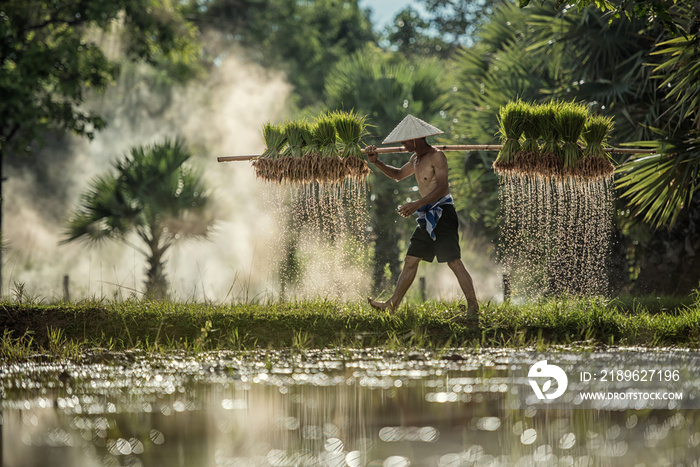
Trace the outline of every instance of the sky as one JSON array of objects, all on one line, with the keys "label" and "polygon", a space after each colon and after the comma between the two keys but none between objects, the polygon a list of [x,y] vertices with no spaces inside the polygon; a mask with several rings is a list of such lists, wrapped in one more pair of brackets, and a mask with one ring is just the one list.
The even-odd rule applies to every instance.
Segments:
[{"label": "sky", "polygon": [[392,21],[398,12],[410,5],[417,7],[418,2],[414,0],[359,0],[359,5],[363,8],[368,8],[372,10],[372,20],[377,30],[381,30]]}]

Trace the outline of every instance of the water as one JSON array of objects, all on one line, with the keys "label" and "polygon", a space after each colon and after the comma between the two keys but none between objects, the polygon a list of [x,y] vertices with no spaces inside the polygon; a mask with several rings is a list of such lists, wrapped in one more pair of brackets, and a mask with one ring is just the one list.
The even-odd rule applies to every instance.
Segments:
[{"label": "water", "polygon": [[550,178],[533,175],[510,174],[499,176],[499,191],[502,213],[502,227],[498,254],[505,273],[509,275],[512,294],[528,298],[552,295],[567,294],[589,296],[605,296],[608,292],[608,266],[612,226],[613,204],[613,182],[611,177],[587,180],[572,177],[564,178]]},{"label": "water", "polygon": [[347,177],[340,182],[318,183],[271,184],[265,202],[267,210],[275,213],[276,224],[275,228],[280,241],[271,247],[276,249],[279,275],[276,279],[282,284],[281,296],[288,298],[335,298],[345,300],[357,300],[365,297],[369,289],[370,276],[368,269],[370,262],[366,227],[369,222],[367,207],[367,180]]},{"label": "water", "polygon": [[[566,402],[555,409],[533,405],[514,409],[514,389],[527,390],[520,377],[542,354],[525,351],[455,349],[436,352],[368,349],[360,350],[221,352],[189,356],[182,354],[154,356],[139,352],[87,354],[83,365],[55,362],[2,366],[2,457],[4,466],[322,466],[697,466],[700,453],[700,420],[695,409],[582,409]],[[616,349],[585,352],[560,351],[548,354],[549,361],[572,362],[582,366],[593,360],[609,365],[680,370],[683,382],[678,383],[690,402],[700,383],[695,369],[700,361],[697,353],[674,351],[648,352]]]}]

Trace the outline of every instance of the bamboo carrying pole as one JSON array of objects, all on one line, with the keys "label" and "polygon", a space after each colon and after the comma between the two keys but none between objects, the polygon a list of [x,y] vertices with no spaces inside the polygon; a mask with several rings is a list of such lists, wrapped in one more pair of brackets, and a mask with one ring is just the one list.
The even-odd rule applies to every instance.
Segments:
[{"label": "bamboo carrying pole", "polygon": [[[434,147],[439,150],[444,151],[498,151],[502,149],[502,145],[435,145]],[[650,154],[656,151],[649,149],[632,149],[606,148],[605,151],[608,152],[626,154]],[[217,157],[217,162],[246,161],[253,160],[261,156],[259,155],[242,155],[238,156],[221,156]],[[376,154],[403,153],[413,152],[401,147],[377,147]],[[366,154],[366,150],[362,150],[362,154]]]}]

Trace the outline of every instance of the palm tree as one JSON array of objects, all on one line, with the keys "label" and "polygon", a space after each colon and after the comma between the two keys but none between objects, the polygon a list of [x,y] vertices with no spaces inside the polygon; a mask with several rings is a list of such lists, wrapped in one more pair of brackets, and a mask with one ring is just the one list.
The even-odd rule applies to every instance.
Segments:
[{"label": "palm tree", "polygon": [[[163,143],[131,148],[124,157],[114,162],[114,170],[98,176],[91,182],[89,190],[84,193],[79,204],[70,217],[64,243],[79,240],[94,242],[110,239],[128,244],[147,258],[148,264],[145,295],[150,298],[161,299],[166,297],[167,281],[164,269],[166,251],[177,242],[190,238],[205,238],[209,234],[214,220],[209,209],[211,200],[200,173],[194,170],[185,162],[191,157],[182,139],[172,140],[166,139]],[[141,244],[133,244],[130,238],[135,233]]]}]

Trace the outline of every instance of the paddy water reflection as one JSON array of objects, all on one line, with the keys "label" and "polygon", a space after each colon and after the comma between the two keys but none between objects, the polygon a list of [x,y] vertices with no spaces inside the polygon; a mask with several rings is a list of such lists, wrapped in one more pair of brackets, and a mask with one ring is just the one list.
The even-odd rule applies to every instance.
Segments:
[{"label": "paddy water reflection", "polygon": [[[382,466],[700,466],[700,418],[694,409],[583,410],[562,404],[551,407],[521,405],[517,410],[511,404],[515,370],[533,365],[541,356],[527,351],[457,349],[440,352],[399,352],[377,349],[224,353],[149,355],[139,352],[111,354],[97,351],[86,355],[82,364],[36,362],[2,367],[2,457],[4,466]],[[700,386],[696,353],[673,351],[643,352],[618,349],[583,353],[564,351],[557,354],[562,360],[622,358],[637,364],[641,356],[649,368],[688,362],[688,368],[681,368],[684,388]]]}]

